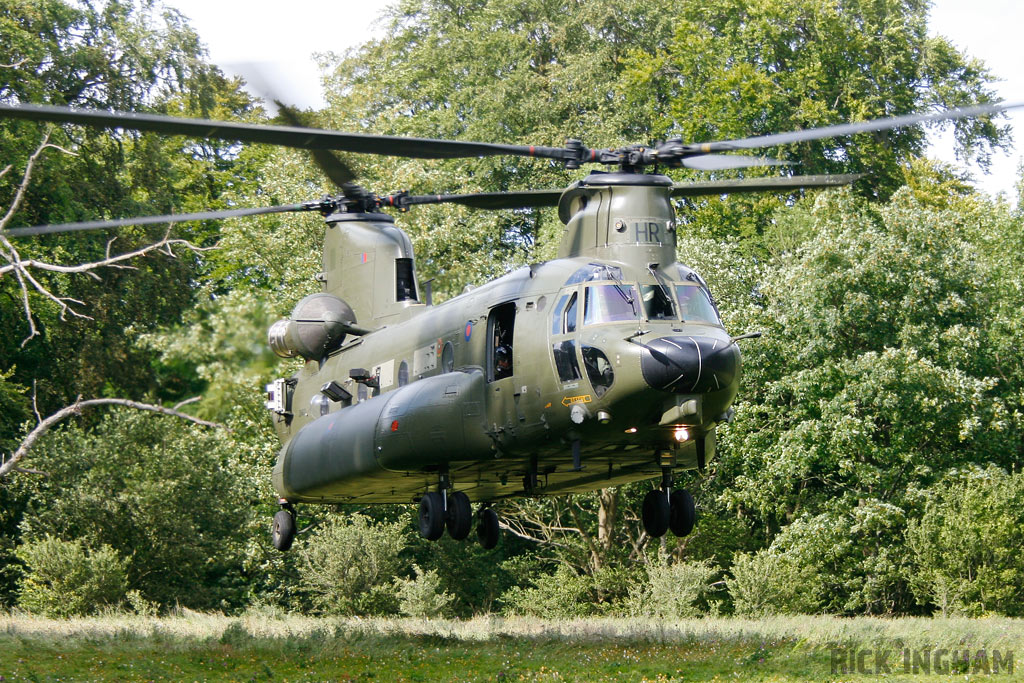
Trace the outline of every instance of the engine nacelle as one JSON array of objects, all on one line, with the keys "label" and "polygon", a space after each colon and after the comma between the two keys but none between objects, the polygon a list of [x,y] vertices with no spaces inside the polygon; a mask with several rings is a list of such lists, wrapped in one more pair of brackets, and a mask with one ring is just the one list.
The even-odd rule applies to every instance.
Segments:
[{"label": "engine nacelle", "polygon": [[356,321],[354,312],[346,302],[334,295],[325,293],[316,293],[303,298],[295,307],[289,319],[275,322],[268,331],[268,344],[276,355],[286,358],[300,356],[308,360],[319,360],[342,344],[348,331],[352,329]]}]

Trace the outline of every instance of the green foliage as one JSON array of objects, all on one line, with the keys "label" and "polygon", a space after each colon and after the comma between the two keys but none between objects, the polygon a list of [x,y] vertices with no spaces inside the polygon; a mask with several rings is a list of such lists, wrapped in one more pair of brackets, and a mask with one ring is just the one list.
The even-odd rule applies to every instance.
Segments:
[{"label": "green foliage", "polygon": [[582,617],[593,613],[595,608],[591,599],[593,580],[585,574],[578,573],[567,565],[560,564],[553,573],[538,573],[529,580],[529,587],[513,586],[502,597],[507,613],[538,617],[559,618]]},{"label": "green foliage", "polygon": [[179,605],[196,609],[228,609],[240,605],[246,597],[244,562],[246,537],[254,522],[249,501],[256,497],[257,479],[263,476],[222,430],[210,430],[177,419],[128,410],[114,410],[104,416],[97,427],[86,430],[73,424],[44,436],[33,453],[33,463],[49,475],[33,481],[28,509],[22,523],[22,536],[29,542],[50,536],[88,540],[91,546],[109,545],[125,560],[129,588],[140,591],[141,596],[162,606]]},{"label": "green foliage", "polygon": [[[642,117],[652,137],[680,136],[690,142],[741,138],[887,116],[929,112],[933,109],[998,100],[988,84],[991,77],[981,63],[957,52],[947,39],[926,33],[928,2],[862,2],[858,0],[729,0],[713,3],[690,0],[677,3],[672,14],[674,40],[653,52],[640,48],[630,52],[619,88],[630,110]],[[886,199],[904,182],[901,167],[924,152],[926,140],[923,127],[792,144],[765,153],[800,165],[801,173],[867,172],[872,182],[859,185],[864,192]],[[762,195],[736,196],[688,201],[686,221],[714,235],[756,235],[766,228],[774,211],[783,204],[779,198]],[[971,119],[952,124],[960,153],[977,156],[984,163],[994,149],[1008,144],[1008,130],[987,119]],[[748,175],[767,171],[747,170]]]},{"label": "green foliage", "polygon": [[737,554],[730,569],[732,576],[726,580],[736,615],[759,617],[777,614],[805,614],[818,612],[821,604],[819,593],[822,587],[816,579],[814,568],[808,565],[801,566],[794,556],[765,549],[752,553]]},{"label": "green foliage", "polygon": [[627,609],[633,615],[654,617],[662,619],[678,619],[698,617],[704,612],[702,608],[710,592],[710,582],[721,571],[708,560],[670,563],[663,560],[646,565],[646,581],[637,584],[630,592]]},{"label": "green foliage", "polygon": [[996,466],[974,467],[952,472],[940,482],[922,492],[925,500],[923,516],[909,523],[907,537],[913,563],[912,586],[919,602],[939,609],[942,614],[974,616],[993,614],[1020,616],[1024,613],[1024,557],[1020,552],[1024,539],[1024,473],[1008,474]]},{"label": "green foliage", "polygon": [[[385,35],[329,64],[327,124],[331,127],[379,133],[560,146],[568,138],[581,138],[593,148],[646,139],[648,134],[633,125],[636,112],[621,105],[615,86],[629,49],[654,50],[672,37],[673,4],[664,0],[593,0],[586,3],[544,0],[490,1],[455,4],[436,0],[408,0],[395,6]],[[516,266],[553,257],[562,228],[554,211],[481,212],[450,205],[417,209],[402,219],[416,247],[420,277],[435,277],[434,295],[453,296],[468,283],[479,284]],[[407,187],[417,194],[563,187],[573,176],[561,169],[527,159],[493,158],[476,160],[433,161],[376,159],[362,169],[361,176],[375,192]]]},{"label": "green foliage", "polygon": [[400,612],[404,615],[412,617],[427,618],[442,616],[447,614],[454,599],[452,595],[443,589],[440,578],[436,570],[423,571],[419,566],[414,564],[413,569],[416,578],[399,578],[395,580],[395,591],[398,599]]},{"label": "green foliage", "polygon": [[126,598],[127,578],[127,563],[114,549],[104,544],[91,551],[79,540],[67,541],[47,535],[37,540],[24,544],[18,550],[18,556],[27,565],[28,573],[22,583],[19,606],[28,611],[59,618],[92,614],[105,608],[119,606]]},{"label": "green foliage", "polygon": [[[302,563],[300,582],[316,609],[324,613],[348,615],[375,615],[396,613],[398,606],[391,579],[402,569],[401,552],[405,546],[401,523],[376,523],[364,515],[354,514],[345,517],[330,517],[318,531],[298,548]],[[425,589],[425,584],[416,587],[413,591]],[[431,577],[428,582],[433,582],[437,577]]]}]

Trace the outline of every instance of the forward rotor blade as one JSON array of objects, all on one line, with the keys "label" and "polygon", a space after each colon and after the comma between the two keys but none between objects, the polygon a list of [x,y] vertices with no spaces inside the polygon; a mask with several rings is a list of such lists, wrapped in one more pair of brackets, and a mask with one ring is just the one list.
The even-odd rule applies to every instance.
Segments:
[{"label": "forward rotor blade", "polygon": [[233,141],[262,143],[311,150],[332,150],[415,158],[454,158],[510,155],[557,159],[562,160],[574,155],[568,149],[556,148],[350,133],[293,126],[279,126],[183,118],[152,114],[83,110],[44,105],[0,104],[0,116],[29,120],[69,123],[105,128],[118,128]]},{"label": "forward rotor blade", "polygon": [[835,175],[815,175],[778,178],[760,178],[699,182],[673,185],[671,193],[675,197],[716,195],[746,192],[777,192],[795,189],[836,187],[851,184],[865,174],[837,174]]},{"label": "forward rotor blade", "polygon": [[[355,174],[346,163],[330,150],[320,149],[312,149],[311,154],[316,164],[333,184],[343,191],[346,195],[357,190],[352,186],[356,178]],[[303,127],[306,123],[298,111],[276,99],[275,103],[279,109],[280,114],[294,127]]]},{"label": "forward rotor blade", "polygon": [[[481,209],[508,209],[553,206],[557,205],[565,189],[540,190],[463,194],[408,196],[399,200],[407,205],[416,205],[446,203],[454,203]],[[384,206],[389,205],[385,197]]]},{"label": "forward rotor blade", "polygon": [[791,165],[791,162],[777,160],[768,158],[731,155],[704,154],[695,156],[685,157],[679,161],[683,167],[699,170],[713,171],[753,167]]},{"label": "forward rotor blade", "polygon": [[742,139],[694,144],[691,148],[704,153],[768,147],[791,143],[886,130],[914,125],[919,123],[961,119],[998,113],[1013,108],[1024,107],[1024,102],[1009,103],[1002,102],[954,109],[932,114],[917,114],[836,125]]},{"label": "forward rotor blade", "polygon": [[304,204],[296,204],[265,207],[153,216],[59,224],[7,229],[0,233],[8,237],[23,237],[66,232],[107,229],[139,225],[174,223],[199,220],[221,219],[256,215],[317,210],[318,202]]}]

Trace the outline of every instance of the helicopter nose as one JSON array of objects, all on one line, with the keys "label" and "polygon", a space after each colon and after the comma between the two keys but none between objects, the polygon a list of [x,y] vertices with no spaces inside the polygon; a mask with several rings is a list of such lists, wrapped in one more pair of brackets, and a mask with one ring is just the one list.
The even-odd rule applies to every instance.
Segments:
[{"label": "helicopter nose", "polygon": [[727,387],[736,379],[739,367],[739,352],[736,345],[727,340],[696,336],[659,338],[647,343],[641,359],[641,368],[645,380],[652,388],[675,393],[701,393],[715,391]]}]

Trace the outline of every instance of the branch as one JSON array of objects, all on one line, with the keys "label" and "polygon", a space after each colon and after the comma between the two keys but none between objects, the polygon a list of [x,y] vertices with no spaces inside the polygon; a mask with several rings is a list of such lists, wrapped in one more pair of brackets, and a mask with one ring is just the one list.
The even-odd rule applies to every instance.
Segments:
[{"label": "branch", "polygon": [[120,405],[140,410],[155,412],[184,419],[203,426],[225,429],[224,425],[203,420],[194,416],[169,408],[157,405],[116,398],[103,398],[105,399],[78,400],[73,404],[65,407],[41,421],[23,440],[13,455],[8,459],[0,463],[0,478],[7,476],[10,472],[17,469],[18,464],[35,444],[41,436],[62,420],[72,415],[81,414],[82,408],[103,405]]},{"label": "branch", "polygon": [[[161,240],[134,250],[120,254],[111,254],[111,247],[115,238],[108,241],[104,259],[75,265],[63,265],[32,259],[22,259],[20,253],[4,234],[4,230],[23,203],[36,163],[46,149],[57,149],[67,154],[75,155],[68,150],[49,142],[48,131],[26,165],[21,182],[7,211],[0,220],[0,254],[7,264],[0,268],[0,277],[12,272],[18,283],[25,318],[29,326],[29,334],[21,343],[22,348],[39,333],[33,317],[30,297],[31,289],[58,306],[61,320],[66,320],[68,316],[91,319],[88,315],[76,310],[75,306],[85,306],[84,302],[68,296],[59,296],[30,273],[31,269],[64,274],[84,273],[99,279],[93,271],[100,268],[131,268],[123,263],[158,250],[175,259],[174,246],[180,246],[197,254],[217,247],[201,247],[183,239],[170,239],[170,227]],[[9,165],[0,170],[0,178],[11,169]]]}]

